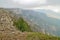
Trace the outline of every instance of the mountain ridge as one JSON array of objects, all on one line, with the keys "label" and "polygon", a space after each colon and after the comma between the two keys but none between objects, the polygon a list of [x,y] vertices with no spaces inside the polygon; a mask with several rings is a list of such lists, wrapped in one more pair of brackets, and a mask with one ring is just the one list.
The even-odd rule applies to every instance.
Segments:
[{"label": "mountain ridge", "polygon": [[[13,22],[16,19],[17,21],[18,19],[17,20],[15,16],[17,15],[14,16],[13,14],[9,14],[14,12],[9,11],[4,9],[0,9],[0,40],[59,40],[60,39],[59,37],[55,37],[50,35],[49,37],[48,35],[39,32],[21,32],[22,31],[17,29],[17,28],[13,25],[15,23]],[[22,24],[22,23],[25,23],[25,22],[20,23]],[[20,22],[18,21],[18,22]],[[15,19],[14,18],[15,18]],[[19,25],[20,25],[20,24]],[[18,26],[17,26],[18,27]]]}]

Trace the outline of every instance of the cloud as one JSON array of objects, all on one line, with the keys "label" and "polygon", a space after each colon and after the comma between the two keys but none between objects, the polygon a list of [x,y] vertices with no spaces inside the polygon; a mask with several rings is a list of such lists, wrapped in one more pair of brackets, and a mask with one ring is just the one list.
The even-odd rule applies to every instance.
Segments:
[{"label": "cloud", "polygon": [[17,4],[13,3],[11,0],[0,0],[0,7],[8,8],[12,8],[17,7]]},{"label": "cloud", "polygon": [[50,5],[60,5],[60,0],[47,0],[47,4]]},{"label": "cloud", "polygon": [[23,7],[28,8],[37,7],[50,5],[58,5],[59,7],[60,3],[60,0],[13,0],[13,2],[14,2],[19,5],[21,6],[19,7],[25,8]]},{"label": "cloud", "polygon": [[5,7],[12,8],[10,7],[16,8],[14,7],[21,8],[33,8],[40,7],[44,7],[50,5],[56,5],[60,4],[60,0],[0,0],[0,7]]},{"label": "cloud", "polygon": [[19,7],[29,7],[27,8],[31,7],[29,8],[33,7],[37,7],[41,5],[46,4],[46,0],[13,0],[13,2],[19,5],[21,6]]},{"label": "cloud", "polygon": [[48,6],[42,6],[33,8],[31,8],[35,10],[38,9],[42,9],[51,10],[57,13],[60,13],[60,6],[50,5],[46,5]]},{"label": "cloud", "polygon": [[58,14],[47,14],[48,17],[57,18],[55,19],[60,19],[60,16],[56,15]]}]

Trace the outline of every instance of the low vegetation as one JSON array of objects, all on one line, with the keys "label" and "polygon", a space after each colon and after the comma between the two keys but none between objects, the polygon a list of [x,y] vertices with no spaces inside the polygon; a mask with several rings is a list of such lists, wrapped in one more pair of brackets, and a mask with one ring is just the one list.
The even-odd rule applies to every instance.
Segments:
[{"label": "low vegetation", "polygon": [[33,31],[31,30],[29,25],[23,20],[24,19],[20,17],[20,18],[15,21],[14,20],[14,24],[20,31],[25,32],[23,31],[29,32]]},{"label": "low vegetation", "polygon": [[51,36],[49,35],[50,36],[37,32],[34,32],[26,34],[28,35],[27,38],[27,40],[60,40],[60,38],[58,37]]}]

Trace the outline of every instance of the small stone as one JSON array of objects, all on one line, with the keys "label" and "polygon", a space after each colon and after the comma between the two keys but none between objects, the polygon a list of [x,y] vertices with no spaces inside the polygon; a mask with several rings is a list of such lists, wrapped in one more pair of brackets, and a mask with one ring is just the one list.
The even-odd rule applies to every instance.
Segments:
[{"label": "small stone", "polygon": [[16,32],[11,32],[14,34]]}]

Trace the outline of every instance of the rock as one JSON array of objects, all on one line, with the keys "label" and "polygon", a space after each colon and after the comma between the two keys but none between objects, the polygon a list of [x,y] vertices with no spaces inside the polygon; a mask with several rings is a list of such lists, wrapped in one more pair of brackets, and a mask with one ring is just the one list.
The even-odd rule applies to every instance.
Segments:
[{"label": "rock", "polygon": [[[15,27],[14,25],[13,27],[13,21],[14,15],[10,14],[9,11],[2,9],[0,9],[0,40],[19,40],[19,38],[16,38],[19,37],[18,33],[19,35],[20,34],[20,30],[19,33],[18,31]],[[18,37],[14,37],[16,36],[17,36]]]}]

